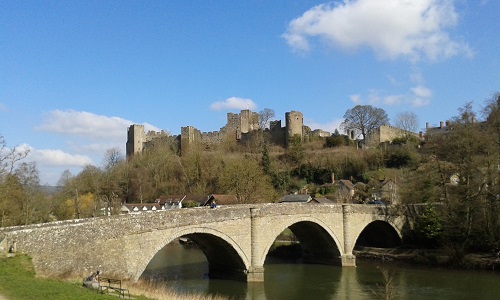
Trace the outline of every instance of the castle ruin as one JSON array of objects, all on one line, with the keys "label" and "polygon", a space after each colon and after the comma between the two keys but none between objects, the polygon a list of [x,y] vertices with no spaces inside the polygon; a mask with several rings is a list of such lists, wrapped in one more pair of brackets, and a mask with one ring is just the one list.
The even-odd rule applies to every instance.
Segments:
[{"label": "castle ruin", "polygon": [[377,147],[382,143],[391,143],[394,139],[404,137],[414,137],[417,139],[421,139],[421,134],[419,134],[392,126],[388,125],[383,125],[370,131],[367,135],[364,142],[364,147],[372,148]]},{"label": "castle ruin", "polygon": [[[232,113],[227,113],[227,124],[218,131],[208,132],[203,132],[192,126],[181,127],[181,132],[179,136],[170,136],[179,142],[180,153],[184,153],[188,149],[190,145],[200,143],[208,146],[222,142],[225,139],[230,139],[236,141],[245,140],[250,133],[260,130],[269,130],[272,142],[277,145],[288,146],[288,141],[294,136],[298,136],[302,139],[307,127],[303,125],[303,116],[301,112],[293,111],[285,113],[286,126],[282,128],[280,120],[270,122],[270,129],[259,128],[259,118],[258,113],[245,109],[238,114]],[[164,131],[158,132],[150,131],[145,133],[143,125],[132,124],[128,129],[126,148],[127,158],[141,152],[153,141],[159,138],[168,137]],[[314,133],[324,135],[329,133],[322,131],[315,130]]]}]

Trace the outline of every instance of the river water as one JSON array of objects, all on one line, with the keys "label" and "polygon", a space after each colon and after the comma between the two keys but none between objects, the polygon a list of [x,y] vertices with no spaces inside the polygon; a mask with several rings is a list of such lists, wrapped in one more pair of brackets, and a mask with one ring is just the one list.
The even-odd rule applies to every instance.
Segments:
[{"label": "river water", "polygon": [[[153,279],[165,282],[169,289],[182,293],[196,293],[227,296],[232,299],[265,300],[284,299],[288,300],[299,299],[329,300],[336,299],[385,299],[387,293],[395,294],[394,299],[438,299],[442,300],[481,299],[500,299],[500,273],[491,271],[471,271],[428,268],[388,262],[357,261],[357,268],[320,265],[282,263],[268,259],[265,264],[265,283],[250,283],[226,280],[207,279],[205,275],[208,271],[208,264],[203,253],[195,248],[187,249],[176,243],[171,243],[159,251],[148,266],[141,279]],[[388,273],[394,287],[386,289],[387,285],[382,272]]]}]

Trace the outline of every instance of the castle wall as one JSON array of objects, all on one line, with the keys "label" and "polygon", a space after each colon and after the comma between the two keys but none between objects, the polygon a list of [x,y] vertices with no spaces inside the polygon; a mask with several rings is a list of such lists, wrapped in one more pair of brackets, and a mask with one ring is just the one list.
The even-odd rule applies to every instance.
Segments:
[{"label": "castle wall", "polygon": [[383,125],[373,130],[366,136],[365,145],[369,147],[376,147],[381,143],[388,142],[392,142],[395,138],[399,138],[404,137],[409,134],[414,136],[418,138],[418,134],[411,132],[403,130],[399,128],[388,125]]},{"label": "castle wall", "polygon": [[[227,113],[227,124],[218,131],[208,132],[203,132],[192,126],[181,127],[181,134],[176,138],[181,141],[179,144],[181,153],[185,153],[191,144],[200,143],[207,145],[219,143],[225,138],[233,139],[236,141],[242,140],[247,134],[259,129],[258,122],[259,117],[258,113],[248,110],[241,110],[240,114],[231,113]],[[293,111],[285,113],[286,124],[283,128],[281,121],[271,121],[269,131],[271,135],[271,141],[277,145],[287,146],[289,139],[295,135],[300,136],[302,140],[305,137],[303,121],[303,116],[301,112]],[[128,128],[127,151],[127,156],[132,156],[137,153],[141,153],[147,144],[155,139],[168,136],[164,131],[158,132],[151,131],[145,134],[143,125],[134,124]],[[314,135],[324,136],[330,133],[320,130],[310,132]]]},{"label": "castle wall", "polygon": [[331,136],[330,132],[325,131],[321,129],[317,129],[312,131],[311,131],[310,135],[314,137],[327,137]]},{"label": "castle wall", "polygon": [[281,120],[277,120],[275,121],[271,121],[270,124],[270,132],[272,144],[273,143],[277,145],[285,146],[285,140],[286,132],[285,128],[281,126]]}]

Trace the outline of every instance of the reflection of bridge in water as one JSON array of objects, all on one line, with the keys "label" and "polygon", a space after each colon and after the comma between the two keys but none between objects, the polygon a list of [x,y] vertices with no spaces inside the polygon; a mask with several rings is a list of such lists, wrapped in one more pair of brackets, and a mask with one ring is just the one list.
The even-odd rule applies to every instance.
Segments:
[{"label": "reflection of bridge in water", "polygon": [[0,229],[0,247],[5,249],[11,242],[16,241],[18,251],[26,253],[32,257],[37,273],[41,275],[60,275],[64,274],[85,275],[94,270],[100,269],[110,276],[119,278],[137,280],[158,251],[176,238],[185,237],[195,242],[207,257],[210,278],[228,278],[255,282],[264,281],[264,262],[271,246],[280,233],[288,227],[300,242],[302,250],[302,261],[306,263],[355,266],[355,258],[352,253],[355,243],[374,246],[393,246],[399,244],[404,218],[400,215],[391,212],[391,207],[372,205],[259,204],[221,207],[216,209],[196,208],[78,220],[74,220]]}]

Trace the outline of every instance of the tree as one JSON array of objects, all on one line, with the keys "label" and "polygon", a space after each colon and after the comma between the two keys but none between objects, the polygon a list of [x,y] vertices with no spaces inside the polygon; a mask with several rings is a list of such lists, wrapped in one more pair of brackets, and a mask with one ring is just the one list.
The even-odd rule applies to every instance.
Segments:
[{"label": "tree", "polygon": [[[500,158],[500,141],[498,125],[491,116],[495,114],[496,106],[490,102],[486,122],[476,122],[471,103],[466,104],[460,108],[458,116],[454,117],[448,132],[429,136],[429,140],[421,151],[426,154],[425,161],[419,165],[417,169],[407,176],[407,182],[402,190],[407,192],[401,198],[415,202],[439,203],[436,207],[438,213],[440,234],[436,236],[439,246],[447,250],[455,263],[460,263],[464,254],[470,251],[488,251],[495,247],[500,239],[500,203],[498,197],[500,191],[498,182],[500,177],[498,169]],[[417,219],[415,228],[428,226],[425,219]]]},{"label": "tree", "polygon": [[275,117],[275,113],[274,110],[267,108],[265,108],[265,109],[259,112],[258,115],[258,119],[259,129],[263,130],[267,128],[269,128],[269,124],[271,120],[271,119]]},{"label": "tree", "polygon": [[5,139],[0,133],[0,176],[7,174],[11,174],[14,170],[15,164],[20,161],[27,157],[29,153],[29,149],[21,150],[16,147],[10,148],[12,149],[7,148],[7,144]]},{"label": "tree", "polygon": [[408,138],[409,132],[416,132],[418,129],[418,118],[416,114],[412,112],[401,112],[396,115],[396,119],[394,125],[399,128],[408,132],[405,137]]},{"label": "tree", "polygon": [[0,180],[0,227],[21,225],[23,223],[19,220],[22,220],[21,211],[22,213],[21,200],[24,196],[24,191],[22,186],[19,180],[15,175],[11,174],[7,174],[1,182]]},{"label": "tree", "polygon": [[52,208],[46,203],[45,198],[40,192],[39,173],[35,162],[31,162],[27,163],[23,162],[19,166],[14,173],[22,187],[24,192],[20,200],[22,210],[21,214],[23,219],[19,221],[24,225],[41,222],[46,219]]},{"label": "tree", "polygon": [[117,147],[113,147],[111,148],[106,150],[106,152],[104,158],[104,167],[105,169],[109,169],[115,166],[120,162],[124,160],[124,156],[120,149]]},{"label": "tree", "polygon": [[362,134],[364,140],[366,137],[366,135],[374,129],[389,123],[389,119],[384,109],[378,108],[373,107],[370,105],[361,106],[363,105],[358,105],[351,109],[348,109],[344,115],[344,120],[340,127],[347,131],[352,130]]},{"label": "tree", "polygon": [[67,169],[64,171],[63,171],[58,181],[57,180],[57,185],[61,187],[62,187],[68,184],[71,179],[73,178],[73,174]]},{"label": "tree", "polygon": [[273,202],[274,198],[274,192],[268,176],[265,175],[262,169],[259,165],[259,162],[249,157],[245,159],[235,158],[227,159],[223,162],[222,171],[219,178],[219,188],[227,193],[236,195],[237,201],[241,203]]}]

